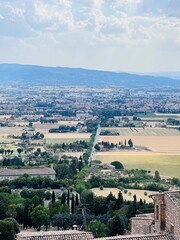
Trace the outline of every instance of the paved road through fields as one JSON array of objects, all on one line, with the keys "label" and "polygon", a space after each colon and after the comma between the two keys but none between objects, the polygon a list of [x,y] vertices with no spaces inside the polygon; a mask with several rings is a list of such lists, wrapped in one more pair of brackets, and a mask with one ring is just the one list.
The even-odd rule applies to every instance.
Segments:
[{"label": "paved road through fields", "polygon": [[94,141],[90,156],[88,160],[89,165],[90,164],[92,160],[93,162],[94,158],[95,148],[94,148],[97,143],[98,143],[99,137],[101,130],[100,124],[99,124],[97,129]]}]

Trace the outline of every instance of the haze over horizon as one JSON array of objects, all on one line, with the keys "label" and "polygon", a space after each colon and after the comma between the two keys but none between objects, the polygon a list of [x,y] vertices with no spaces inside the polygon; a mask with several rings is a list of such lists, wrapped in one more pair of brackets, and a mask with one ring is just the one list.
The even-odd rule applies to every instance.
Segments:
[{"label": "haze over horizon", "polygon": [[22,1],[20,0],[8,1],[1,0],[0,5],[0,63],[10,63],[25,64],[45,66],[61,66],[77,68],[94,69],[113,71],[144,73],[145,72],[179,72],[180,52],[180,0],[110,0],[94,0],[90,1],[86,0],[32,0]]}]

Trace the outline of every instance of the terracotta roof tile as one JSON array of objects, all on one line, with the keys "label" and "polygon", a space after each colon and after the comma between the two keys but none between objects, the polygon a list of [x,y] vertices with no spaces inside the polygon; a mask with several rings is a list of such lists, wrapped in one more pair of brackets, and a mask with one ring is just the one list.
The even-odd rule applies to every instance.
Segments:
[{"label": "terracotta roof tile", "polygon": [[159,235],[152,234],[150,235],[134,235],[118,236],[111,237],[101,238],[97,238],[97,240],[174,240],[174,238],[170,235],[169,234]]}]

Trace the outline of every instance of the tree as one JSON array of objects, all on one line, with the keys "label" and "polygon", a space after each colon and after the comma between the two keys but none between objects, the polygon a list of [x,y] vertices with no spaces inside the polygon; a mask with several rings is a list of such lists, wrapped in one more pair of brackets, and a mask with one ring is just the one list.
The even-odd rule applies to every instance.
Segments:
[{"label": "tree", "polygon": [[79,199],[78,194],[76,194],[75,201],[75,206],[77,207],[79,204]]},{"label": "tree", "polygon": [[0,154],[4,155],[2,154],[4,154],[4,149],[2,147],[0,150]]},{"label": "tree", "polygon": [[17,208],[15,204],[10,204],[9,206],[8,204],[8,209],[6,213],[7,216],[9,217],[16,218],[17,212],[16,213],[16,208]]},{"label": "tree", "polygon": [[113,216],[115,217],[109,219],[108,224],[109,231],[111,236],[116,236],[117,234],[122,235],[125,233],[125,226],[124,219],[119,217],[120,216],[115,215],[117,216]]},{"label": "tree", "polygon": [[24,204],[22,203],[18,203],[20,204],[17,204],[16,210],[17,214],[16,219],[19,224],[23,224],[24,222]]},{"label": "tree", "polygon": [[61,202],[63,205],[66,201],[66,195],[64,191],[61,196]]},{"label": "tree", "polygon": [[60,213],[65,214],[71,213],[70,212],[69,206],[65,203],[63,204],[61,204],[60,211]]},{"label": "tree", "polygon": [[123,202],[124,202],[122,193],[123,192],[119,191],[118,196],[116,202],[116,208],[119,209],[123,206]]},{"label": "tree", "polygon": [[45,200],[51,200],[52,195],[51,192],[47,191],[46,193],[45,191]]},{"label": "tree", "polygon": [[72,194],[71,205],[71,213],[73,214],[74,213],[75,205],[74,198],[74,194]]},{"label": "tree", "polygon": [[2,220],[0,220],[0,234],[1,232],[0,239],[3,240],[15,240],[16,238],[16,233],[14,228],[14,224],[10,221]]},{"label": "tree", "polygon": [[28,125],[30,126],[28,127],[30,127],[34,126],[33,125],[32,121],[31,123],[30,121]]},{"label": "tree", "polygon": [[70,192],[68,188],[67,200],[67,204],[69,207],[70,199]]},{"label": "tree", "polygon": [[143,206],[143,202],[141,198],[140,197],[139,207],[142,208]]},{"label": "tree", "polygon": [[130,148],[134,147],[133,146],[133,143],[131,139],[129,139],[128,142]]},{"label": "tree", "polygon": [[17,148],[17,151],[19,155],[23,152],[23,149],[21,148]]},{"label": "tree", "polygon": [[67,214],[58,214],[54,216],[53,216],[52,220],[52,224],[53,226],[57,226],[58,227],[58,231],[60,227],[61,227],[65,229],[69,227],[69,218]]},{"label": "tree", "polygon": [[107,206],[110,202],[111,201],[116,201],[116,198],[112,193],[111,191],[107,197],[106,196],[106,200]]},{"label": "tree", "polygon": [[43,225],[47,226],[49,218],[49,216],[47,208],[43,207],[45,206],[40,205],[36,207],[35,207],[31,213],[30,215],[31,217],[32,225],[39,230],[41,229],[39,228]]},{"label": "tree", "polygon": [[94,237],[104,237],[108,236],[108,228],[105,224],[100,222],[101,221],[96,220],[92,220],[89,224],[88,226],[88,230],[93,233]]},{"label": "tree", "polygon": [[52,193],[52,203],[55,203],[56,199],[54,190]]},{"label": "tree", "polygon": [[0,219],[4,219],[6,217],[7,205],[4,200],[0,198]]},{"label": "tree", "polygon": [[119,169],[124,169],[124,167],[122,163],[118,161],[115,161],[111,162],[111,165],[115,166],[115,169],[121,170]]},{"label": "tree", "polygon": [[[81,171],[83,167],[83,163],[82,159],[78,161],[78,165],[79,173]],[[81,159],[81,156],[80,157]]]},{"label": "tree", "polygon": [[[97,216],[97,215],[104,214],[108,211],[108,206],[106,204],[106,198],[101,196],[96,197],[95,195],[93,201],[91,204],[93,204],[93,209],[92,209],[94,214]],[[90,204],[90,203],[91,202],[87,203]]]},{"label": "tree", "polygon": [[38,207],[36,206],[40,205],[40,199],[36,194],[32,199],[33,208]]},{"label": "tree", "polygon": [[137,209],[137,199],[135,194],[133,197],[132,211],[132,216],[134,217],[136,215]]},{"label": "tree", "polygon": [[56,201],[55,203],[50,202],[49,205],[49,212],[51,217],[56,214],[59,214],[61,211],[61,202],[60,201]]},{"label": "tree", "polygon": [[155,173],[155,179],[158,183],[159,182],[161,178],[160,177],[159,171],[156,170]]},{"label": "tree", "polygon": [[30,199],[26,199],[24,204],[24,208],[23,221],[23,227],[25,228],[31,225],[30,219],[30,215],[31,203]]},{"label": "tree", "polygon": [[19,233],[20,231],[19,225],[17,221],[13,218],[9,217],[10,218],[6,218],[5,221],[8,221],[12,223],[13,225],[14,231],[15,233]]},{"label": "tree", "polygon": [[59,164],[55,166],[55,170],[58,178],[60,179],[64,179],[69,177],[70,170],[69,169],[69,165],[64,163],[63,164]]},{"label": "tree", "polygon": [[98,151],[100,151],[100,147],[99,144],[97,144],[93,147]]}]

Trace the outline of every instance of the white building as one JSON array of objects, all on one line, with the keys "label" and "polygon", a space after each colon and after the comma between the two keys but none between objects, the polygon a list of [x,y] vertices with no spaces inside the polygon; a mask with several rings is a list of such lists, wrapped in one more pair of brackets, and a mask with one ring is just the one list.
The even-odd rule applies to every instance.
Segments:
[{"label": "white building", "polygon": [[26,174],[32,177],[39,177],[37,176],[44,177],[48,177],[52,179],[55,179],[56,174],[53,168],[44,167],[41,167],[37,168],[31,168],[27,169],[24,168],[20,169],[16,169],[0,168],[0,181],[5,180],[5,179],[12,180],[16,179],[25,174]]}]

